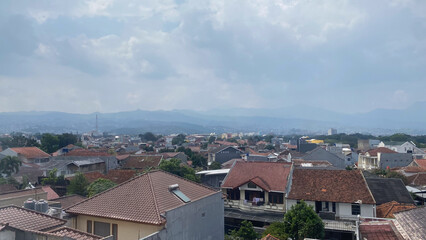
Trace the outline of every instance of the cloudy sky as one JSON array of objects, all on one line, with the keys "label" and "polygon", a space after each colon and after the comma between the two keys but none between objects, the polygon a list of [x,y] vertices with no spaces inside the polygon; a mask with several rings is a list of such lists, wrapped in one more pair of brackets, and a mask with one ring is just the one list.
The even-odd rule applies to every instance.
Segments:
[{"label": "cloudy sky", "polygon": [[203,110],[215,108],[274,108],[302,104],[342,112],[363,112],[378,108],[404,108],[418,101],[426,101],[426,0],[329,1],[317,0],[263,0],[259,1],[207,0],[158,0],[26,1],[5,0],[0,3],[0,112],[28,110],[54,110],[85,113],[97,111],[110,112],[140,109],[154,110],[185,109]]}]

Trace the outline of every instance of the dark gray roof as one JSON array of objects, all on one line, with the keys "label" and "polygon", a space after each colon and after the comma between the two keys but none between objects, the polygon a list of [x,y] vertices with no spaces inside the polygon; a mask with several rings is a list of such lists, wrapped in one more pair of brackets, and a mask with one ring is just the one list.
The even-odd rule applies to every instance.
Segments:
[{"label": "dark gray roof", "polygon": [[418,208],[400,212],[394,213],[397,223],[402,231],[400,231],[404,238],[407,239],[406,237],[410,237],[409,239],[425,239],[426,233],[426,207]]},{"label": "dark gray roof", "polygon": [[309,152],[308,152],[302,157],[301,158],[305,160],[314,161],[326,161],[330,162],[333,166],[338,168],[343,169],[346,167],[345,162],[345,160],[334,154],[320,147],[317,147],[317,148]]},{"label": "dark gray roof", "polygon": [[410,194],[407,190],[404,184],[401,179],[395,178],[366,178],[367,183],[376,201],[377,205],[393,201],[400,203],[404,203],[415,204]]}]

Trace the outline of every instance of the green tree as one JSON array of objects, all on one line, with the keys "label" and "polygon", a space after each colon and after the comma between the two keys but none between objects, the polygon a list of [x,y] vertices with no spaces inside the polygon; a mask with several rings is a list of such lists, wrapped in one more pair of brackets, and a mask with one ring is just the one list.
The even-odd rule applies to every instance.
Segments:
[{"label": "green tree", "polygon": [[102,178],[99,178],[88,186],[87,190],[89,198],[95,195],[105,191],[117,185],[117,184],[113,182],[110,180]]},{"label": "green tree", "polygon": [[238,231],[234,230],[232,230],[230,235],[231,237],[231,239],[238,240],[257,240],[255,239],[259,238],[259,234],[256,233],[253,227],[253,226],[252,222],[245,220],[243,221],[242,221],[241,225]]},{"label": "green tree", "polygon": [[47,177],[43,178],[41,182],[43,184],[41,185],[59,186],[66,186],[66,180],[65,180],[63,175],[57,176],[57,169],[55,168],[50,171],[49,172]]},{"label": "green tree", "polygon": [[320,218],[315,212],[312,206],[308,206],[304,201],[297,204],[292,206],[290,210],[285,214],[284,219],[284,233],[294,240],[298,240],[306,238],[314,238],[321,239],[324,235],[324,224]]},{"label": "green tree", "polygon": [[211,144],[216,140],[216,137],[214,136],[210,136],[208,140],[208,143]]},{"label": "green tree", "polygon": [[214,163],[213,161],[209,167],[210,170],[214,170],[221,169],[221,164],[218,162],[214,161]]},{"label": "green tree", "polygon": [[192,163],[193,168],[194,167],[198,167],[205,168],[207,165],[207,159],[201,155],[199,154],[194,154],[191,159]]},{"label": "green tree", "polygon": [[64,133],[62,134],[57,136],[58,138],[58,149],[66,146],[70,144],[76,144],[78,140],[77,136],[70,133]]},{"label": "green tree", "polygon": [[284,232],[284,222],[273,222],[270,226],[269,225],[263,233],[262,236],[266,236],[266,235],[270,234],[275,237],[281,239],[288,239],[288,234]]},{"label": "green tree", "polygon": [[20,166],[22,166],[22,162],[18,157],[14,156],[6,156],[0,160],[0,174],[3,174],[7,176],[11,176],[12,173],[18,173],[19,171]]},{"label": "green tree", "polygon": [[192,181],[199,182],[200,182],[200,177],[195,174],[195,170],[193,168],[186,166],[182,166],[181,161],[178,159],[172,158],[172,159],[160,162],[159,168],[164,171],[177,175]]},{"label": "green tree", "polygon": [[48,153],[52,153],[58,150],[59,148],[59,139],[57,135],[55,135],[48,133],[46,133],[42,135],[41,140],[41,149],[46,152]]},{"label": "green tree", "polygon": [[274,150],[275,148],[273,145],[269,144],[266,146],[265,145],[265,149],[270,150]]},{"label": "green tree", "polygon": [[20,185],[20,184],[15,178],[8,176],[10,177],[4,178],[3,179],[0,175],[0,185],[7,184],[13,185],[14,186],[18,189]]},{"label": "green tree", "polygon": [[178,135],[172,139],[172,143],[173,145],[177,145],[179,146],[183,144],[185,140],[186,136],[184,134],[180,134]]},{"label": "green tree", "polygon": [[154,142],[158,140],[158,137],[151,132],[147,132],[143,134],[140,134],[139,137],[140,137],[142,141],[150,141]]},{"label": "green tree", "polygon": [[77,172],[74,177],[70,182],[70,183],[67,188],[67,194],[71,195],[72,194],[77,194],[83,196],[87,196],[88,189],[87,191],[87,189],[89,185],[89,183],[85,177],[81,172]]}]

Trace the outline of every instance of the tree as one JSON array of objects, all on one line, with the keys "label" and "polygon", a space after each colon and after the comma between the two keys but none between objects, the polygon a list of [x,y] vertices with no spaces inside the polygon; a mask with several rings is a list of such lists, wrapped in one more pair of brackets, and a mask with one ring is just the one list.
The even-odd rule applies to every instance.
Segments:
[{"label": "tree", "polygon": [[85,177],[81,172],[77,172],[74,177],[70,182],[70,183],[67,188],[67,194],[71,195],[72,194],[77,194],[83,196],[87,196],[87,189],[89,185],[89,183]]},{"label": "tree", "polygon": [[59,149],[59,140],[58,136],[48,133],[46,133],[42,135],[41,140],[41,149],[46,152],[51,153],[52,153]]},{"label": "tree", "polygon": [[19,161],[19,158],[15,156],[6,156],[0,160],[0,174],[3,174],[7,176],[11,176],[12,173],[18,173],[19,171],[20,166],[22,166],[22,163],[20,159]]},{"label": "tree", "polygon": [[210,136],[208,140],[208,143],[211,144],[216,140],[216,137],[214,136]]},{"label": "tree", "polygon": [[51,170],[46,178],[43,178],[41,182],[43,186],[44,185],[59,186],[65,186],[66,184],[66,180],[65,180],[63,175],[57,177],[57,169],[55,168]]},{"label": "tree", "polygon": [[207,165],[207,159],[201,155],[199,154],[194,154],[191,159],[192,163],[193,168],[194,167],[198,167],[205,168]]},{"label": "tree", "polygon": [[186,136],[184,134],[180,134],[178,135],[172,139],[172,144],[175,145],[179,145],[179,146],[183,144],[185,140]]},{"label": "tree", "polygon": [[89,198],[95,195],[105,191],[117,185],[117,184],[113,182],[110,180],[102,178],[99,178],[88,186],[87,190]]},{"label": "tree", "polygon": [[297,204],[292,206],[290,210],[285,214],[283,223],[284,225],[283,233],[287,234],[289,238],[296,240],[307,238],[312,238],[321,239],[324,235],[324,225],[322,221],[319,216],[315,212],[312,206],[308,206],[304,201]]},{"label": "tree", "polygon": [[57,136],[58,138],[58,149],[55,150],[55,151],[70,144],[76,144],[78,140],[76,135],[74,135],[70,133],[64,133],[62,134]]},{"label": "tree", "polygon": [[231,237],[231,239],[238,240],[256,240],[259,236],[254,230],[252,222],[245,220],[243,221],[242,221],[241,225],[238,231],[234,230],[232,230],[230,235]]},{"label": "tree", "polygon": [[210,171],[211,170],[221,169],[221,164],[218,162],[214,161],[214,163],[213,161],[209,167]]},{"label": "tree", "polygon": [[150,141],[154,142],[158,140],[157,136],[156,136],[151,132],[147,132],[143,134],[140,134],[139,137],[140,137],[142,141]]},{"label": "tree", "polygon": [[275,148],[273,145],[269,144],[265,147],[265,149],[270,150],[274,150]]},{"label": "tree", "polygon": [[172,159],[160,162],[159,168],[164,171],[177,175],[192,181],[199,182],[200,182],[200,177],[195,174],[195,170],[193,168],[186,166],[182,166],[181,161],[178,159],[172,158]]},{"label": "tree", "polygon": [[12,185],[18,189],[20,185],[20,184],[15,178],[8,176],[10,177],[4,178],[3,179],[0,175],[0,185],[7,184],[8,184]]},{"label": "tree", "polygon": [[284,232],[284,222],[274,222],[269,226],[267,227],[262,236],[266,236],[266,235],[270,234],[275,237],[281,239],[288,239],[288,234]]}]

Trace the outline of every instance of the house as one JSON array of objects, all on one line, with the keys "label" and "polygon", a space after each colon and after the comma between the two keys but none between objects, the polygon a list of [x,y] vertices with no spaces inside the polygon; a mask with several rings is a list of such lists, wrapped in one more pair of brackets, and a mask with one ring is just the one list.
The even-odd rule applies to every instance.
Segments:
[{"label": "house", "polygon": [[358,164],[358,168],[367,170],[374,169],[383,169],[400,167],[404,167],[409,165],[412,161],[412,153],[398,153],[388,148],[382,147],[370,150],[362,154],[359,154]]},{"label": "house", "polygon": [[221,164],[232,159],[237,158],[241,158],[241,155],[245,153],[244,152],[237,148],[233,146],[224,146],[217,148],[210,150],[209,149],[208,158],[208,163],[209,165],[213,162],[215,161],[220,163]]},{"label": "house", "polygon": [[51,170],[56,169],[57,171],[57,176],[64,175],[72,175],[78,172],[84,173],[93,172],[107,173],[109,170],[114,169],[118,167],[117,159],[113,156],[69,156],[67,154],[62,156],[52,157],[49,163],[43,164],[40,169],[43,170],[43,176],[47,176],[47,175]]},{"label": "house", "polygon": [[224,194],[226,194],[225,207],[225,221],[227,225],[237,226],[243,220],[249,220],[257,227],[262,227],[273,222],[282,220],[285,210],[285,197],[288,186],[291,167],[291,163],[265,162],[236,162],[223,181],[221,188]]},{"label": "house", "polygon": [[42,239],[57,240],[75,240],[79,239],[94,240],[112,240],[112,237],[102,237],[65,227],[66,221],[61,219],[50,216],[39,212],[15,206],[0,207],[0,239],[15,240],[38,240]]},{"label": "house", "polygon": [[365,178],[369,188],[375,200],[377,205],[378,205],[394,201],[400,203],[411,204],[415,204],[410,194],[407,190],[404,184],[401,179],[397,178]]},{"label": "house", "polygon": [[224,178],[225,178],[228,173],[230,169],[220,169],[216,170],[208,170],[197,172],[196,175],[199,175],[201,180],[201,183],[204,185],[220,190],[220,188]]},{"label": "house", "polygon": [[316,212],[323,218],[334,220],[335,219],[344,219],[353,220],[359,215],[363,217],[375,217],[376,211],[375,212],[376,203],[373,196],[370,191],[363,175],[361,171],[357,170],[330,170],[302,168],[295,168],[293,172],[289,194],[288,193],[286,208],[289,209],[299,201],[303,200],[309,205],[313,206]]},{"label": "house", "polygon": [[399,203],[395,201],[393,201],[391,202],[385,203],[378,206],[377,205],[376,213],[378,218],[394,218],[394,213],[416,208],[415,204]]},{"label": "house", "polygon": [[130,157],[120,162],[121,168],[124,169],[133,169],[144,170],[152,168],[157,168],[163,159],[163,155],[131,155]]},{"label": "house", "polygon": [[72,214],[74,228],[101,236],[113,235],[115,239],[183,239],[224,239],[224,221],[222,193],[174,175],[161,171],[152,171],[139,176],[66,209],[67,213]]},{"label": "house", "polygon": [[385,147],[390,149],[399,153],[412,153],[413,155],[417,155],[422,156],[426,154],[426,152],[416,146],[416,144],[411,141],[407,141],[407,142],[400,143],[394,142],[382,142],[377,146],[380,147]]},{"label": "house", "polygon": [[19,147],[15,148],[8,148],[0,153],[6,156],[13,156],[17,157],[22,161],[25,163],[41,163],[48,162],[49,160],[50,155],[40,149],[36,147]]},{"label": "house", "polygon": [[307,161],[327,161],[337,168],[344,169],[346,166],[351,165],[351,161],[345,161],[345,159],[324,149],[325,148],[318,147],[313,150],[308,152],[303,156],[300,158]]},{"label": "house", "polygon": [[373,221],[369,220],[371,221],[366,221],[362,222],[359,226],[359,238],[357,239],[368,240],[404,240],[404,239],[397,229],[393,221],[389,221],[377,220]]}]

